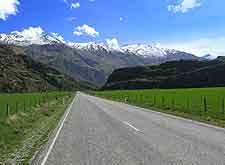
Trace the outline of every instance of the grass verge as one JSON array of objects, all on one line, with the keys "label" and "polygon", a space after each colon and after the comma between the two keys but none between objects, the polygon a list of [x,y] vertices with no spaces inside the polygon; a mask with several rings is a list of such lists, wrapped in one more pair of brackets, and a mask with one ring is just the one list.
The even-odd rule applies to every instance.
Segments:
[{"label": "grass verge", "polygon": [[149,90],[128,90],[112,91],[88,92],[89,94],[111,100],[122,102],[151,110],[165,113],[206,123],[224,128],[225,124],[225,88],[197,88],[195,89],[174,89],[168,90],[164,89],[164,90],[159,89]]},{"label": "grass verge", "polygon": [[0,164],[28,164],[30,160],[36,151],[47,141],[49,136],[56,126],[66,109],[73,99],[73,95],[68,95],[61,98],[53,100],[35,108],[32,112],[26,113],[21,112],[10,116],[9,117],[0,119]]}]

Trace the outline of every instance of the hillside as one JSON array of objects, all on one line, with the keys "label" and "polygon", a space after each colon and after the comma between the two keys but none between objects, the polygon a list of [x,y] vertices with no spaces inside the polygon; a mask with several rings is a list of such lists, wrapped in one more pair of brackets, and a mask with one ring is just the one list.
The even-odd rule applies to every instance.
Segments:
[{"label": "hillside", "polygon": [[57,90],[74,90],[82,88],[82,86],[71,78],[62,74],[54,69],[51,68],[44,64],[35,61],[29,57],[25,55],[21,54],[16,54],[10,46],[0,44],[0,92],[29,92],[34,91]]},{"label": "hillside", "polygon": [[179,61],[167,62],[163,64],[159,65],[151,66],[135,67],[119,69],[113,72],[109,78],[103,89],[140,89],[163,88],[181,88],[204,87],[210,87],[225,86],[225,77],[223,76],[225,72],[225,61],[223,57],[219,57],[215,60],[211,61],[195,61],[191,60],[187,61],[182,61],[184,60]]}]

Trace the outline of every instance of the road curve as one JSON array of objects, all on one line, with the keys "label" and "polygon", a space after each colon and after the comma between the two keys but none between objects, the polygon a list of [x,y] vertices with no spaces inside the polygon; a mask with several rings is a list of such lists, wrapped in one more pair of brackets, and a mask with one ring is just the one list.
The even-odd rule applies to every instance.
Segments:
[{"label": "road curve", "polygon": [[140,108],[124,104],[106,100],[87,95],[82,93],[78,93],[76,98],[60,132],[48,155],[45,152],[45,162],[41,161],[43,165],[131,165],[225,165],[225,130],[208,126],[187,120],[172,117],[151,111],[147,112]]}]

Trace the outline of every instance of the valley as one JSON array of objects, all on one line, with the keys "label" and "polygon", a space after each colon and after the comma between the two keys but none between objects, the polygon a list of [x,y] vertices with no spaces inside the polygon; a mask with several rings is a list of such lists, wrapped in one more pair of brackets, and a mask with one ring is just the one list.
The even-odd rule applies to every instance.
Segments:
[{"label": "valley", "polygon": [[225,27],[225,1],[201,0],[143,0],[139,1],[119,0],[0,0],[0,165],[98,165],[225,165]]}]

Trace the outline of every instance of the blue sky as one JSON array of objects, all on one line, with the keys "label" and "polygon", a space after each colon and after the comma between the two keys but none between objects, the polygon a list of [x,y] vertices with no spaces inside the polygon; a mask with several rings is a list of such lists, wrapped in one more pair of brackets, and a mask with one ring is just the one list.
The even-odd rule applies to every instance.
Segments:
[{"label": "blue sky", "polygon": [[0,33],[9,33],[13,31],[22,31],[31,27],[39,27],[47,33],[55,32],[62,36],[65,41],[80,42],[104,42],[107,38],[109,42],[113,38],[121,44],[140,43],[153,43],[165,47],[178,49],[201,55],[209,53],[216,55],[225,55],[225,14],[224,10],[225,2],[224,0],[139,0],[0,0]]}]

